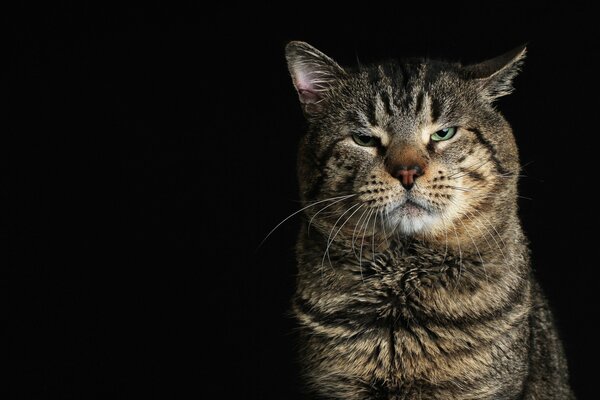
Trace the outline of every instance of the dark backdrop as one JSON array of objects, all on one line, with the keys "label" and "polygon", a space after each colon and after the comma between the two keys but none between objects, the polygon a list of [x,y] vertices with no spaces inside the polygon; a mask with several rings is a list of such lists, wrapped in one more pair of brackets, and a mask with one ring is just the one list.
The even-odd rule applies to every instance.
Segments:
[{"label": "dark backdrop", "polygon": [[345,65],[385,58],[422,55],[466,62],[482,61],[528,41],[530,52],[513,94],[497,104],[515,129],[526,176],[521,181],[521,216],[532,245],[534,266],[554,308],[571,367],[573,385],[580,398],[591,398],[595,378],[595,302],[596,202],[591,191],[596,181],[596,34],[590,10],[524,6],[480,5],[442,9],[429,3],[418,7],[375,5],[325,11],[323,5],[291,4],[288,10],[265,6],[210,10],[201,5],[169,6],[151,2],[142,7],[68,6],[23,7],[5,20],[10,27],[9,120],[14,141],[8,148],[10,181],[2,189],[8,200],[9,322],[10,390],[12,399],[129,398],[135,396],[264,399],[297,399],[294,324],[287,314],[295,273],[293,249],[299,219],[291,218],[258,249],[259,243],[278,222],[299,208],[295,170],[296,145],[305,125],[284,61],[283,48],[288,40],[306,40]]}]

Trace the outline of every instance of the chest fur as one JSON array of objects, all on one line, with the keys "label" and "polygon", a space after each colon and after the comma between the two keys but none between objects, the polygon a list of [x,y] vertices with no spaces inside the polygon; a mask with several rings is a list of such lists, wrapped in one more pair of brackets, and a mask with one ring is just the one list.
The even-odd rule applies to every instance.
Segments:
[{"label": "chest fur", "polygon": [[334,255],[330,273],[320,276],[299,275],[298,290],[294,303],[294,311],[303,328],[308,365],[314,378],[322,382],[325,376],[335,379],[352,380],[359,386],[366,384],[365,390],[392,391],[432,390],[439,391],[446,387],[469,387],[485,397],[502,386],[489,386],[488,382],[506,380],[508,385],[513,385],[507,377],[525,370],[525,353],[521,350],[526,344],[526,323],[528,311],[527,285],[523,281],[498,273],[502,266],[488,265],[485,278],[480,263],[465,258],[459,259],[451,255],[422,257],[404,253],[388,253],[362,263]]}]

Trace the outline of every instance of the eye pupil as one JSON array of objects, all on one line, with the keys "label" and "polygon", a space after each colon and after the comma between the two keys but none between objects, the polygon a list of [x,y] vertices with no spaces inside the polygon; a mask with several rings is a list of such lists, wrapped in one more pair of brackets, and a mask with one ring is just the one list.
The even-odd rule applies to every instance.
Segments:
[{"label": "eye pupil", "polygon": [[453,137],[456,133],[457,128],[455,127],[449,127],[437,131],[433,134],[431,136],[431,140],[436,141],[441,141],[448,140]]},{"label": "eye pupil", "polygon": [[378,138],[373,136],[367,135],[360,133],[353,133],[352,136],[353,139],[358,145],[366,147],[375,147],[379,145],[379,143]]}]

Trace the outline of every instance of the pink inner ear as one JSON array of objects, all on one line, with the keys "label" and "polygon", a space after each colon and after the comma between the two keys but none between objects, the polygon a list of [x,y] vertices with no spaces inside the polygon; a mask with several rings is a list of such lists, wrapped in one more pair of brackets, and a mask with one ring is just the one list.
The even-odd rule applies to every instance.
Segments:
[{"label": "pink inner ear", "polygon": [[296,87],[299,97],[301,103],[306,104],[313,104],[321,100],[322,96],[320,96],[318,91],[313,81],[311,76],[310,71],[301,68],[295,72],[295,83]]},{"label": "pink inner ear", "polygon": [[306,90],[298,88],[298,93],[300,101],[303,104],[313,104],[318,102],[322,98],[316,92],[308,90]]}]

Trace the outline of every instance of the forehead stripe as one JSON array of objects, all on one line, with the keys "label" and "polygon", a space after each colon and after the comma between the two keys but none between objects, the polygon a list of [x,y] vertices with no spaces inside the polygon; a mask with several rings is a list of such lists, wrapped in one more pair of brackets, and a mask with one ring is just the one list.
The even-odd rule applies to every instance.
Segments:
[{"label": "forehead stripe", "polygon": [[430,103],[431,119],[433,123],[437,122],[440,117],[442,113],[442,105],[438,98],[433,97]]},{"label": "forehead stripe", "polygon": [[415,113],[418,114],[421,112],[423,105],[424,95],[423,91],[419,92],[416,98],[416,100]]},{"label": "forehead stripe", "polygon": [[374,100],[370,100],[372,101],[367,101],[367,105],[366,116],[370,125],[373,126],[378,126],[377,122],[376,113],[376,101]]},{"label": "forehead stripe", "polygon": [[381,91],[380,94],[381,99],[383,104],[385,108],[386,113],[391,116],[392,114],[393,116],[393,112],[391,108],[391,101],[389,95],[387,91]]}]

